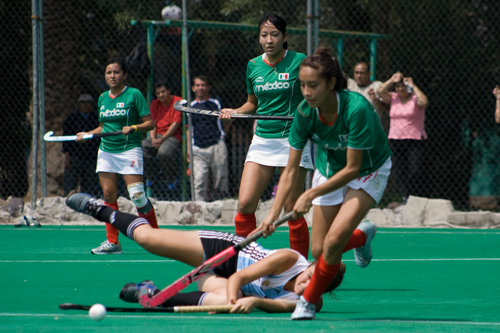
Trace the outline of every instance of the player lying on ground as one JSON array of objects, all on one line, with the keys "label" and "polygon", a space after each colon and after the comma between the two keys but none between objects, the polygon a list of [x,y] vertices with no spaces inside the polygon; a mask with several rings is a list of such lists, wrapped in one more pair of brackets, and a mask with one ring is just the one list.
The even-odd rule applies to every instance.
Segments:
[{"label": "player lying on ground", "polygon": [[[292,312],[300,296],[308,285],[316,264],[311,264],[299,253],[291,249],[269,250],[253,241],[249,246],[243,249],[234,257],[214,269],[212,274],[207,274],[197,281],[199,292],[178,294],[165,302],[162,306],[187,305],[212,305],[235,304],[231,313],[249,313],[255,308],[269,312]],[[86,194],[79,193],[69,196],[66,202],[70,208],[111,224],[148,251],[157,255],[177,260],[195,267],[201,265],[203,261],[240,242],[244,239],[232,234],[214,231],[183,231],[167,229],[153,229],[144,218],[114,210]],[[138,288],[127,284],[122,291],[121,298],[134,301]],[[342,264],[340,271],[325,292],[329,292],[339,286],[342,281],[346,266]],[[157,290],[153,284],[149,288],[153,295]],[[322,298],[316,304],[318,310],[322,305]]]}]

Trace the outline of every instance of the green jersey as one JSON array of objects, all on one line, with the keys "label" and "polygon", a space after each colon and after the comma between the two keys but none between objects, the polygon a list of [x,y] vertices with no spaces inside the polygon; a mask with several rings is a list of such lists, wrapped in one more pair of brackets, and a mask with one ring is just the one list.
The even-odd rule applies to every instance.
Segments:
[{"label": "green jersey", "polygon": [[316,167],[321,174],[328,178],[346,166],[347,160],[346,148],[364,150],[360,172],[360,176],[364,176],[378,170],[392,153],[389,147],[387,137],[381,126],[379,118],[375,110],[365,98],[357,93],[343,90],[337,92],[338,106],[338,113],[337,118],[333,124],[327,124],[321,119],[318,108],[310,108],[305,100],[300,104],[295,115],[289,138],[290,145],[295,149],[302,150],[308,139],[317,145],[316,162]]},{"label": "green jersey", "polygon": [[[103,133],[118,131],[122,130],[124,126],[130,126],[140,124],[142,117],[150,114],[149,108],[145,99],[140,91],[134,88],[126,87],[124,91],[119,95],[113,98],[109,96],[110,91],[106,91],[100,95],[98,102],[99,118],[99,122],[103,124]],[[101,138],[100,149],[107,152],[114,153],[122,152],[128,150],[138,147],[142,147],[142,135],[139,131],[126,136],[121,135],[105,137]]]},{"label": "green jersey", "polygon": [[[274,67],[264,60],[264,55],[259,56],[249,61],[246,72],[246,76],[247,94],[256,96],[258,100],[257,114],[276,116],[293,116],[298,105],[303,99],[300,89],[300,84],[298,78],[300,62],[307,56],[303,54],[291,51],[287,51],[283,59],[274,65]],[[258,120],[255,133],[257,135],[264,138],[280,138],[287,137],[289,133],[292,121],[264,120]]]}]

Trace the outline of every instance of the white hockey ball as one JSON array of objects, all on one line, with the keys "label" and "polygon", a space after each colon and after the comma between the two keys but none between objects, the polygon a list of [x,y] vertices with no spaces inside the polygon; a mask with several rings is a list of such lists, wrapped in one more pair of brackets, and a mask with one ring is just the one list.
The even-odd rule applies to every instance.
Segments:
[{"label": "white hockey ball", "polygon": [[94,304],[89,310],[89,315],[92,320],[96,321],[100,321],[104,319],[107,313],[105,306],[101,304]]}]

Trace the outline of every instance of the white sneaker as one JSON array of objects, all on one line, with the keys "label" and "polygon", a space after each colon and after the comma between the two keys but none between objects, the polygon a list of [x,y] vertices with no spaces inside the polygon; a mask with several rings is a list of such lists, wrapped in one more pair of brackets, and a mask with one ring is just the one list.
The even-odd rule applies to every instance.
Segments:
[{"label": "white sneaker", "polygon": [[292,320],[311,320],[315,319],[315,305],[306,301],[303,296],[301,296],[291,317]]},{"label": "white sneaker", "polygon": [[111,243],[107,240],[106,241],[102,243],[99,247],[92,249],[91,252],[93,254],[101,254],[99,255],[106,254],[122,254],[122,251],[121,244],[117,244]]},{"label": "white sneaker", "polygon": [[364,268],[368,266],[372,258],[372,253],[371,242],[374,237],[376,233],[377,227],[373,222],[369,220],[365,220],[356,228],[360,230],[366,235],[366,242],[364,246],[354,249],[355,261],[359,267]]}]

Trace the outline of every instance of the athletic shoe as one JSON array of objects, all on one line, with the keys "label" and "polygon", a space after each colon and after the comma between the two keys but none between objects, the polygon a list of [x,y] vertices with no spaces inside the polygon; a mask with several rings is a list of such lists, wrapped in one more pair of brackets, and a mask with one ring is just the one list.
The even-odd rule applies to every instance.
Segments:
[{"label": "athletic shoe", "polygon": [[366,242],[364,246],[354,249],[355,261],[359,267],[364,268],[368,266],[372,258],[372,253],[371,242],[374,237],[376,233],[377,227],[373,222],[369,220],[365,220],[356,228],[360,230],[366,235]]},{"label": "athletic shoe", "polygon": [[306,301],[304,297],[302,296],[301,296],[291,317],[292,320],[311,320],[315,319],[315,305]]},{"label": "athletic shoe", "polygon": [[122,254],[122,249],[121,244],[116,244],[108,242],[110,241],[105,241],[98,247],[91,250],[91,253],[94,254],[104,255],[105,254]]},{"label": "athletic shoe", "polygon": [[141,288],[147,289],[147,294],[151,297],[155,295],[160,291],[155,285],[153,281],[149,280],[146,280],[138,284],[132,283],[126,284],[122,289],[120,293],[119,298],[126,302],[137,303],[139,302],[138,295]]},{"label": "athletic shoe", "polygon": [[101,203],[96,199],[89,195],[84,193],[76,193],[67,197],[66,201],[66,205],[74,210],[96,218],[99,212],[105,205]]}]

